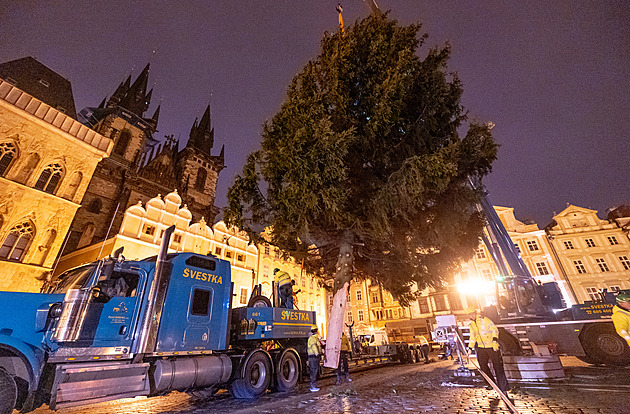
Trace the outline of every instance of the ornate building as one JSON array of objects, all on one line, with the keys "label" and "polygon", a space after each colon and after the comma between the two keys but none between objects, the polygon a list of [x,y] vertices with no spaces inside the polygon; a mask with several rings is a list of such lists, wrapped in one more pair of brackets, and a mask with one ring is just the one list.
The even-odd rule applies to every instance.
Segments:
[{"label": "ornate building", "polygon": [[630,288],[630,243],[622,223],[627,223],[627,218],[623,217],[609,220],[602,220],[597,215],[597,211],[575,206],[570,204],[566,209],[553,217],[553,222],[547,227],[547,231],[551,245],[557,256],[558,262],[570,283],[575,296],[580,303],[587,301],[596,301],[601,299],[601,292],[605,289],[610,292]]},{"label": "ornate building", "polygon": [[114,146],[111,156],[99,163],[85,195],[83,206],[78,212],[72,224],[64,254],[106,239],[108,234],[117,234],[120,228],[125,210],[139,201],[146,203],[158,193],[167,194],[175,188],[194,218],[213,222],[219,210],[214,205],[216,186],[219,172],[224,168],[224,149],[217,157],[210,154],[214,144],[214,130],[211,124],[210,107],[206,110],[200,122],[195,118],[187,145],[180,151],[178,141],[169,135],[161,145],[154,137],[159,119],[160,105],[150,118],[144,116],[151,102],[152,90],[148,91],[149,67],[148,64],[132,84],[130,76],[120,84],[112,96],[101,103],[98,108],[87,108],[80,113],[81,119],[99,133],[113,140]]},{"label": "ornate building", "polygon": [[70,82],[31,57],[0,64],[0,290],[37,292],[54,267],[55,259],[99,161],[108,156],[113,146],[112,140],[85,126],[76,120],[75,106]]}]

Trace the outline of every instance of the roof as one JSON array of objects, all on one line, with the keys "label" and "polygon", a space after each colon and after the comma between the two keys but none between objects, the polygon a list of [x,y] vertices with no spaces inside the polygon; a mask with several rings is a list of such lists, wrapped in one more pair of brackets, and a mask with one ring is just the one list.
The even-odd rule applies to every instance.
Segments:
[{"label": "roof", "polygon": [[0,64],[0,77],[28,94],[75,119],[77,115],[70,81],[61,76],[32,57],[27,57]]}]

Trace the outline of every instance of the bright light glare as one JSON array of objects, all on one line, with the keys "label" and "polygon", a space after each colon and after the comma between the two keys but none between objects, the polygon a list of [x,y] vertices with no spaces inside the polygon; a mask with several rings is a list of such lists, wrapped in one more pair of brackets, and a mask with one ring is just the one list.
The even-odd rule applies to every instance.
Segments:
[{"label": "bright light glare", "polygon": [[460,281],[457,286],[460,293],[467,295],[482,296],[488,294],[494,293],[495,285],[494,281],[484,280],[480,280],[468,279],[470,280]]}]

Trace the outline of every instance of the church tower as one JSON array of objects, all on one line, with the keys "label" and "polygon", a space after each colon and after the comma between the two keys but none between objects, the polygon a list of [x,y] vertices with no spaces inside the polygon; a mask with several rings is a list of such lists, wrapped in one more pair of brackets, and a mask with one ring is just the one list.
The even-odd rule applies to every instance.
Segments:
[{"label": "church tower", "polygon": [[156,144],[153,134],[156,130],[159,113],[159,106],[152,118],[143,118],[149,107],[152,91],[147,91],[149,72],[148,63],[132,84],[131,74],[125,81],[120,83],[111,97],[105,100],[96,108],[86,108],[79,113],[79,120],[101,134],[113,140],[114,146],[111,155],[100,162],[90,182],[81,206],[72,224],[65,253],[90,244],[94,241],[101,241],[106,238],[108,230],[114,234],[120,226],[131,192],[129,186],[141,161]]},{"label": "church tower", "polygon": [[168,194],[176,190],[196,220],[203,218],[212,223],[219,210],[214,204],[218,174],[223,168],[223,149],[218,157],[210,154],[214,143],[214,131],[211,125],[209,107],[200,122],[195,121],[186,147],[180,151],[179,142],[170,135],[160,142],[153,137],[157,129],[160,110],[159,105],[151,117],[144,117],[150,106],[152,90],[146,91],[149,80],[149,65],[147,65],[133,82],[131,75],[120,83],[111,97],[104,99],[97,108],[87,108],[81,111],[79,116],[82,122],[114,141],[114,147],[110,157],[100,162],[89,185],[81,206],[72,224],[64,254],[70,253],[77,249],[105,240],[118,232],[127,208],[141,201],[145,203],[157,194]]},{"label": "church tower", "polygon": [[214,129],[211,123],[210,107],[208,106],[203,115],[200,122],[194,121],[186,147],[177,156],[177,174],[182,198],[191,211],[200,211],[207,222],[213,222],[219,211],[214,205],[218,175],[224,167],[224,147],[222,147],[219,156],[213,156],[211,152],[214,144]]}]

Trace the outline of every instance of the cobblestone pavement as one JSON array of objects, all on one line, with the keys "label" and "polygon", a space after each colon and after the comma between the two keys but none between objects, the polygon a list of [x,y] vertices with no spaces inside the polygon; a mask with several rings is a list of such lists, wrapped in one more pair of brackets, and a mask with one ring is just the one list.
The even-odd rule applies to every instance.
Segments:
[{"label": "cobblestone pavement", "polygon": [[[466,385],[452,376],[454,367],[450,361],[436,361],[431,364],[403,365],[394,365],[350,373],[354,381],[337,387],[333,377],[320,380],[321,391],[310,394],[307,384],[300,384],[295,391],[288,393],[267,394],[256,401],[233,400],[226,391],[211,397],[195,397],[176,392],[162,397],[117,401],[59,411],[65,414],[180,413],[185,414],[218,413],[279,413],[308,411],[309,414],[328,413],[471,413],[510,413],[494,391],[486,389],[479,380],[471,381]],[[514,403],[520,413],[613,414],[630,414],[630,369],[617,369],[587,366],[574,358],[563,359],[568,379],[550,384],[512,384]],[[53,412],[43,407],[35,411],[36,414],[48,414]]]}]

